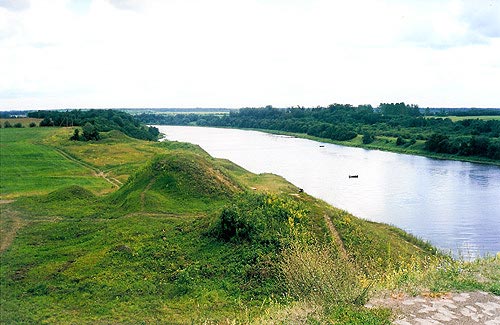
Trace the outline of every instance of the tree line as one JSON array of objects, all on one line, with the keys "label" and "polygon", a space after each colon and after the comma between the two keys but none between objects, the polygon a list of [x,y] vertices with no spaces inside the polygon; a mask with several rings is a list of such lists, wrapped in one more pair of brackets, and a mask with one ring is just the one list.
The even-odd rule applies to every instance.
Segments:
[{"label": "tree line", "polygon": [[302,107],[276,108],[269,106],[258,108],[244,108],[233,111],[226,115],[194,114],[165,114],[161,115],[145,113],[136,115],[139,120],[148,124],[213,126],[217,127],[248,128],[281,131],[306,134],[312,136],[339,141],[347,141],[361,135],[363,143],[368,144],[380,136],[396,138],[396,146],[409,146],[415,144],[417,140],[425,140],[425,150],[430,152],[451,154],[461,156],[473,156],[484,157],[496,160],[500,160],[500,120],[482,120],[473,118],[454,122],[450,118],[436,117],[426,117],[417,105],[401,103],[383,103],[376,107],[365,105],[354,106],[347,104],[333,104],[326,107],[318,107],[310,108]]},{"label": "tree line", "polygon": [[78,110],[56,111],[43,111],[29,112],[27,116],[33,118],[38,118],[42,119],[39,124],[40,127],[49,127],[53,126],[66,127],[71,127],[78,126],[82,127],[82,135],[77,128],[71,139],[84,141],[93,140],[100,140],[99,132],[105,132],[113,130],[118,130],[129,136],[134,138],[153,141],[158,139],[159,133],[158,128],[145,126],[137,119],[125,112],[116,110],[92,109],[94,110]]}]

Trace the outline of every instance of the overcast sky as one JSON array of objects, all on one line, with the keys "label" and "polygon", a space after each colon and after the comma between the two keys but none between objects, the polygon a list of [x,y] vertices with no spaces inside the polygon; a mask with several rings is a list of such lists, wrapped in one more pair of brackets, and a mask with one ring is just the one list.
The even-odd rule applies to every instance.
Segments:
[{"label": "overcast sky", "polygon": [[357,1],[307,0],[0,0],[0,109],[167,107],[239,107],[272,105],[276,107],[328,105],[332,103],[371,104],[375,106],[382,102],[404,102],[426,107],[500,107],[500,0],[361,0]]}]

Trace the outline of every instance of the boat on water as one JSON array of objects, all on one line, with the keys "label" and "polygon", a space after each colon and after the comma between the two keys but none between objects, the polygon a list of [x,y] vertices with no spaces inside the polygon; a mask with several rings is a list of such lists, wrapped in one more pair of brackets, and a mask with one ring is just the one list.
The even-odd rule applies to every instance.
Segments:
[{"label": "boat on water", "polygon": [[349,175],[349,178],[358,178],[358,175]]}]

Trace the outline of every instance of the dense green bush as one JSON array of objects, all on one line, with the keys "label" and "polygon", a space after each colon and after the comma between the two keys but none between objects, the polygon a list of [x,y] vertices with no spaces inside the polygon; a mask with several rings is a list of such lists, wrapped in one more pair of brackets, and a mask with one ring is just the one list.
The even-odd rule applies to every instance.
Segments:
[{"label": "dense green bush", "polygon": [[233,204],[224,207],[212,231],[215,236],[225,241],[240,242],[246,241],[254,243],[266,244],[270,247],[282,247],[285,241],[298,235],[305,223],[307,211],[302,208],[300,204],[290,199],[268,194],[243,194],[237,198]]}]

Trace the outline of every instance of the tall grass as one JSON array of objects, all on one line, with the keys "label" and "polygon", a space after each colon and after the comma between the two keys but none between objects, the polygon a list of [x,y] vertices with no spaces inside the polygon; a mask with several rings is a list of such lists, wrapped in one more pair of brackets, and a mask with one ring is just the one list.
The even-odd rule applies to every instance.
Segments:
[{"label": "tall grass", "polygon": [[366,288],[362,287],[354,267],[349,261],[333,251],[331,247],[320,245],[302,244],[304,243],[295,242],[284,250],[279,266],[287,292],[290,298],[297,300],[305,300],[313,302],[316,304],[363,303],[363,296],[366,296]]},{"label": "tall grass", "polygon": [[373,289],[377,292],[404,293],[412,295],[425,294],[437,294],[450,291],[471,291],[480,290],[490,292],[500,296],[500,253],[495,256],[486,257],[471,261],[461,260],[434,256],[423,259],[412,259],[400,262],[399,267],[392,268],[378,275],[369,280],[365,277],[361,282],[365,283],[372,280],[375,285]]}]

